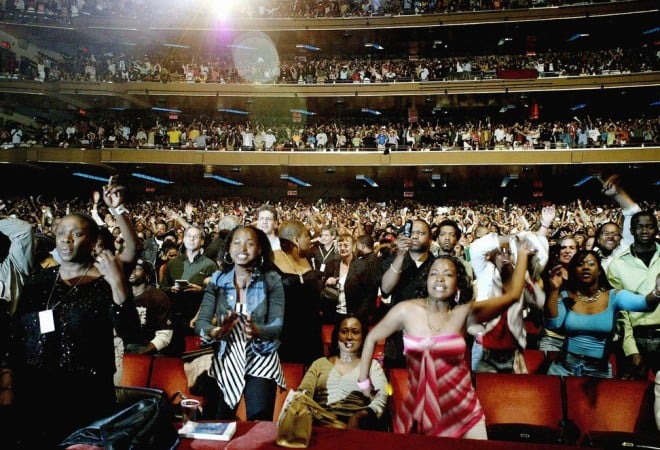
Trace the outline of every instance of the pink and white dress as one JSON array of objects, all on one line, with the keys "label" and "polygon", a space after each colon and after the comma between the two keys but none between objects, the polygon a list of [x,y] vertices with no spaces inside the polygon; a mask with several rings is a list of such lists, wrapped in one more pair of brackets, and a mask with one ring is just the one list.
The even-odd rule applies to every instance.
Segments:
[{"label": "pink and white dress", "polygon": [[403,404],[402,410],[397,412],[394,423],[394,431],[400,433],[416,433],[428,435],[459,438],[480,421],[484,414],[472,384],[470,372],[465,358],[466,344],[464,337],[458,334],[449,334],[422,338],[409,335],[403,335],[404,353],[407,357],[409,392]]}]

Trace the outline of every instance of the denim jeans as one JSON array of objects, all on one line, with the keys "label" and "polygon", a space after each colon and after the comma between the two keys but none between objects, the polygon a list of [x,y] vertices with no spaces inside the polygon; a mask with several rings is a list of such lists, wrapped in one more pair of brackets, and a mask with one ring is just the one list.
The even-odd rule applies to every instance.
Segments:
[{"label": "denim jeans", "polygon": [[589,376],[597,378],[612,378],[613,376],[611,364],[605,359],[602,360],[594,358],[584,357],[563,351],[559,356],[556,361],[552,362],[547,373],[550,375],[571,376]]},{"label": "denim jeans", "polygon": [[538,345],[539,350],[547,351],[561,351],[564,344],[564,339],[557,337],[544,334],[539,338]]},{"label": "denim jeans", "polygon": [[[258,420],[272,421],[274,409],[277,386],[275,380],[246,375],[246,382],[244,392],[246,411],[246,418],[251,421]],[[225,403],[223,394],[218,385],[217,380],[211,377],[207,377],[205,381],[204,391],[205,405],[203,418],[209,420],[235,420],[238,407],[231,408]]]}]

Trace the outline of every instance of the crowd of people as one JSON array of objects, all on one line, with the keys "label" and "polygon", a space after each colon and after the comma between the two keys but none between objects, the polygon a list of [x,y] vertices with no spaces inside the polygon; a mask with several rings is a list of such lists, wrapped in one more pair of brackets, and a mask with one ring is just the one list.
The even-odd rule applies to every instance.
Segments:
[{"label": "crowd of people", "polygon": [[[271,420],[277,387],[285,387],[281,362],[302,363],[308,370],[298,389],[325,410],[322,423],[351,428],[388,429],[434,435],[486,439],[485,417],[470,379],[475,372],[528,373],[522,353],[527,349],[545,349],[549,363],[547,374],[647,379],[659,372],[660,245],[658,241],[658,204],[634,201],[624,189],[617,174],[602,181],[602,198],[565,205],[503,205],[467,203],[437,206],[410,201],[379,203],[371,201],[257,202],[244,198],[187,201],[168,199],[127,202],[124,188],[114,176],[88,199],[58,200],[41,197],[6,199],[1,203],[0,233],[2,248],[1,294],[0,413],[9,421],[34,416],[37,402],[42,422],[55,424],[19,440],[21,445],[56,444],[71,431],[111,412],[114,402],[115,368],[125,352],[183,357],[186,337],[199,336],[213,353],[195,381],[205,400],[204,416],[209,419],[232,419],[244,394],[248,420]],[[397,415],[388,419],[384,403],[388,369],[408,367],[411,391]],[[334,326],[330,353],[324,351],[322,333],[323,324]],[[384,357],[375,356],[376,342],[385,340]],[[442,414],[458,398],[462,407]]]},{"label": "crowd of people", "polygon": [[527,119],[518,121],[492,120],[466,120],[461,123],[427,118],[411,124],[403,121],[375,123],[344,121],[340,122],[319,120],[312,123],[295,123],[272,119],[257,122],[216,119],[171,120],[147,119],[81,119],[65,122],[27,126],[11,121],[5,122],[0,131],[0,148],[50,147],[95,149],[112,148],[228,151],[403,151],[514,150],[593,148],[618,148],[628,146],[653,146],[660,142],[659,122],[654,118],[580,118],[574,116],[565,120],[548,121]]},{"label": "crowd of people", "polygon": [[[438,1],[404,0],[261,0],[254,2],[246,2],[231,6],[228,10],[233,16],[255,18],[309,18],[374,16],[386,14],[434,14],[467,11],[483,11],[516,8],[530,8],[536,6],[561,6],[567,2],[562,1],[526,0],[470,1],[466,0],[447,2]],[[116,2],[109,0],[6,0],[0,9],[7,18],[17,20],[35,20],[44,22],[67,23],[80,16],[133,18],[138,17],[147,17],[170,18],[166,14],[185,11],[185,7],[174,2],[166,3],[165,8],[162,2],[139,0]]]},{"label": "crowd of people", "polygon": [[479,54],[444,56],[417,55],[413,60],[407,53],[401,55],[390,49],[383,55],[319,57],[290,49],[281,49],[284,53],[275,58],[240,58],[238,62],[230,49],[214,54],[176,56],[172,54],[130,54],[108,42],[104,48],[80,48],[74,55],[60,55],[59,59],[41,52],[36,59],[13,54],[1,60],[0,71],[4,78],[31,80],[43,82],[64,81],[89,82],[157,82],[241,84],[247,83],[266,84],[281,83],[298,84],[407,82],[498,79],[500,72],[527,71],[525,77],[586,76],[635,73],[658,70],[658,58],[650,45],[637,48],[613,48],[578,50],[539,50],[530,54]]}]

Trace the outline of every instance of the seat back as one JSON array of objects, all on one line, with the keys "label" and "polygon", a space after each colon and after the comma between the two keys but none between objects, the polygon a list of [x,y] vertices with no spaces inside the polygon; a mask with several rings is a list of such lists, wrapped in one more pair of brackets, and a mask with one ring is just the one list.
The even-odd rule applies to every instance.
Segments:
[{"label": "seat back", "polygon": [[122,365],[123,367],[119,385],[123,386],[138,387],[148,387],[152,370],[153,356],[144,354],[124,353]]},{"label": "seat back", "polygon": [[477,396],[484,410],[489,439],[525,442],[563,444],[562,431],[563,405],[560,377],[542,374],[479,373],[475,374]]},{"label": "seat back", "polygon": [[283,390],[278,389],[277,392],[273,417],[273,421],[277,421],[289,390],[292,389],[297,389],[303,379],[305,371],[305,367],[303,363],[282,363],[282,367],[286,383],[287,389]]},{"label": "seat back", "polygon": [[392,418],[394,420],[399,412],[402,411],[403,405],[409,392],[408,377],[408,368],[389,368],[388,375],[391,388],[391,392],[389,400]]},{"label": "seat back", "polygon": [[179,357],[161,356],[153,358],[152,372],[149,384],[149,387],[163,390],[167,396],[177,405],[180,399],[175,398],[177,393],[188,398],[193,398],[202,401],[202,398],[191,394],[188,387],[188,381],[185,373],[183,360]]},{"label": "seat back", "polygon": [[323,346],[324,356],[330,356],[330,350],[333,326],[332,324],[322,324],[322,340]]},{"label": "seat back", "polygon": [[[273,421],[277,421],[289,390],[292,389],[297,389],[303,379],[305,371],[305,367],[303,363],[288,363],[281,363],[286,385],[286,389],[277,388],[273,417]],[[236,415],[239,420],[247,420],[245,397],[242,395],[237,410]]]},{"label": "seat back", "polygon": [[487,424],[520,423],[558,428],[563,417],[563,408],[561,392],[561,377],[542,374],[523,374],[491,373],[477,372],[476,377],[476,392],[485,414]]},{"label": "seat back", "polygon": [[184,337],[185,343],[184,348],[184,352],[190,352],[200,350],[202,345],[200,336],[194,335],[187,335]]},{"label": "seat back", "polygon": [[653,383],[647,380],[602,379],[590,377],[565,376],[565,391],[567,410],[567,416],[579,429],[582,435],[592,432],[620,432],[635,433],[652,431],[654,424],[653,401]]},{"label": "seat back", "polygon": [[540,350],[536,349],[523,349],[523,355],[527,369],[529,374],[544,374],[547,372],[548,360],[545,351]]}]

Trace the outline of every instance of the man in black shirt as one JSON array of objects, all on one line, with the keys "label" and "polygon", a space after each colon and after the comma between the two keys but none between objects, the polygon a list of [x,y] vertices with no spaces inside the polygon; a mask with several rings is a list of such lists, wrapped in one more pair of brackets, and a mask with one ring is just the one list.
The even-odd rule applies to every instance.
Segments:
[{"label": "man in black shirt", "polygon": [[[433,260],[433,256],[430,250],[432,239],[430,226],[425,220],[417,219],[412,221],[410,237],[400,234],[396,239],[393,254],[384,260],[382,265],[381,292],[384,297],[391,296],[390,305],[381,304],[382,314],[378,313],[381,317],[390,307],[402,301],[427,296],[426,281],[428,270]],[[384,362],[386,368],[399,367],[405,367],[406,362],[403,353],[402,333],[398,332],[389,337],[385,344],[385,357]]]}]

